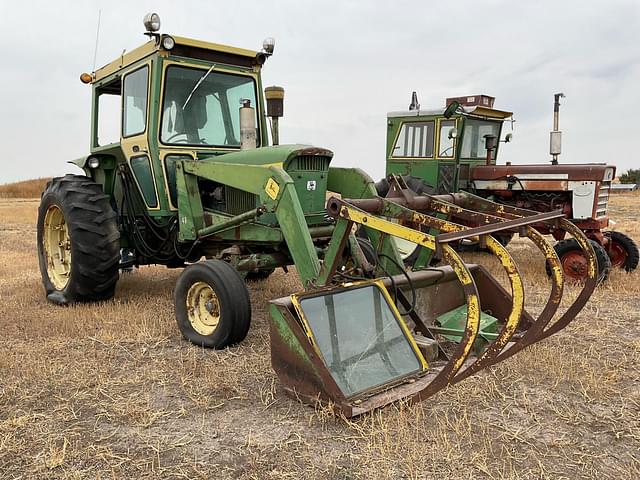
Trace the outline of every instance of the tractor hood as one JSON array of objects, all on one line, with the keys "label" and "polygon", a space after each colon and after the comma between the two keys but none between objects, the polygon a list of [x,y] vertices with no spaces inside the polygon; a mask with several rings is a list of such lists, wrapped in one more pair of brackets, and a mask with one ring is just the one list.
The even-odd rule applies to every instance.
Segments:
[{"label": "tractor hood", "polygon": [[[225,154],[224,159],[225,163],[232,163],[254,165],[269,165],[280,166],[286,170],[295,169],[322,171],[326,171],[333,156],[333,152],[327,149],[301,144],[293,144],[289,145],[284,145],[264,147]],[[221,157],[217,156],[201,157],[203,161],[210,160],[219,161]]]}]

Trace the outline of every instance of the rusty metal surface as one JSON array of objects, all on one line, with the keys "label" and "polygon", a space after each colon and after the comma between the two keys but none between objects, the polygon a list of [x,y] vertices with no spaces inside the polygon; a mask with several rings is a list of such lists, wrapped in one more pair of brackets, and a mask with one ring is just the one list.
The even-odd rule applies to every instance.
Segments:
[{"label": "rusty metal surface", "polygon": [[534,165],[482,165],[471,167],[470,180],[498,180],[508,176],[543,174],[567,175],[567,180],[574,180],[603,181],[606,169],[616,168],[611,165],[601,164],[563,164],[557,165],[538,164]]},{"label": "rusty metal surface", "polygon": [[463,239],[471,236],[484,235],[501,231],[517,229],[520,227],[528,225],[532,223],[543,222],[564,217],[564,214],[560,211],[556,211],[535,215],[535,216],[516,218],[477,227],[473,227],[455,232],[441,234],[436,237],[437,243],[446,243]]}]

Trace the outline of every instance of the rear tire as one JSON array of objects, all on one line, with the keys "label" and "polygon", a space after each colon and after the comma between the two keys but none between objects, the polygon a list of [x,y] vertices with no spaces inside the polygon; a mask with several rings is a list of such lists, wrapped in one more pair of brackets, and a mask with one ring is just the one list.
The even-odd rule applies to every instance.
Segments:
[{"label": "rear tire", "polygon": [[51,301],[58,304],[68,304],[76,302],[105,300],[113,297],[119,276],[120,246],[120,236],[116,215],[110,204],[110,197],[103,192],[101,186],[86,176],[67,175],[53,179],[48,183],[42,195],[38,212],[37,229],[37,242],[40,270],[47,297]]},{"label": "rear tire", "polygon": [[187,266],[177,280],[174,297],[177,323],[183,336],[196,345],[210,348],[221,349],[244,340],[250,327],[251,315],[250,297],[245,283],[239,273],[229,264],[220,260],[209,260]]},{"label": "rear tire", "polygon": [[638,247],[632,239],[623,233],[615,231],[605,231],[604,235],[609,239],[609,243],[607,247],[607,253],[610,258],[613,267],[624,268],[625,271],[629,272],[635,270],[639,264],[640,254]]},{"label": "rear tire", "polygon": [[[575,280],[583,280],[587,278],[587,274],[588,262],[579,245],[574,238],[559,241],[554,247],[562,265],[565,275]],[[598,283],[601,283],[607,279],[611,269],[611,262],[604,248],[594,240],[590,240],[596,256],[598,268]],[[551,276],[551,267],[547,264],[547,274]]]}]

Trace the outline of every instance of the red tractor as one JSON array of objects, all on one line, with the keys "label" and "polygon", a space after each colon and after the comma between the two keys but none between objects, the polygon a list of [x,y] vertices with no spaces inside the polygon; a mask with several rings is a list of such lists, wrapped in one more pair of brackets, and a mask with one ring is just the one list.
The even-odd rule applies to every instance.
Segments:
[{"label": "red tractor", "polygon": [[[617,167],[603,163],[585,164],[557,164],[561,151],[561,133],[558,129],[560,99],[564,94],[556,94],[554,105],[554,129],[551,133],[550,152],[552,156],[551,164],[513,165],[509,162],[504,165],[496,165],[496,159],[500,143],[511,141],[511,133],[501,139],[502,124],[512,117],[511,112],[493,109],[494,97],[478,95],[447,99],[445,108],[434,110],[421,110],[414,91],[409,111],[389,113],[387,117],[387,174],[402,176],[409,187],[419,193],[444,193],[464,190],[500,203],[543,212],[560,210],[590,238],[598,259],[600,279],[605,279],[613,265],[631,271],[638,266],[640,256],[636,243],[624,233],[605,229],[609,226],[608,207],[610,189]],[[587,260],[573,239],[564,239],[564,232],[547,224],[539,226],[542,233],[553,235],[558,242],[554,245],[568,277],[582,279],[587,275]],[[385,179],[377,184],[379,194],[385,196],[388,185]],[[510,239],[510,235],[500,235],[497,239],[506,244]],[[461,249],[478,248],[479,245],[460,244]]]}]

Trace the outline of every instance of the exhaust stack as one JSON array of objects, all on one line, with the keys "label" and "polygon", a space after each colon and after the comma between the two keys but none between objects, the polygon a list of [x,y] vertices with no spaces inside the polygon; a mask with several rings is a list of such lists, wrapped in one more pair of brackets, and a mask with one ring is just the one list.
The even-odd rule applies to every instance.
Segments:
[{"label": "exhaust stack", "polygon": [[555,93],[554,98],[553,130],[550,134],[550,154],[552,155],[552,159],[551,163],[554,165],[558,165],[558,156],[561,152],[561,138],[562,132],[558,130],[559,126],[559,116],[560,98],[564,98],[566,96],[562,93]]},{"label": "exhaust stack", "polygon": [[248,99],[241,99],[240,116],[240,136],[241,150],[251,149],[255,149],[257,144],[256,139],[255,109],[251,105],[251,101]]}]

